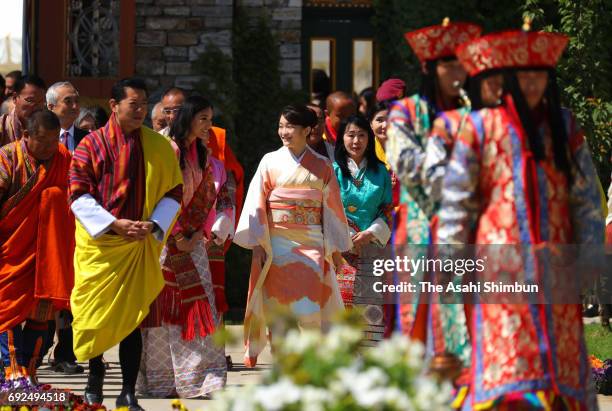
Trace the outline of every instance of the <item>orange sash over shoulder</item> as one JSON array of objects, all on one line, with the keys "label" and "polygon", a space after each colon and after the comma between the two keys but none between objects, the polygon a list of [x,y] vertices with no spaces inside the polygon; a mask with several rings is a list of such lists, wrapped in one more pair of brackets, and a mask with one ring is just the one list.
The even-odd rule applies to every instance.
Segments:
[{"label": "orange sash over shoulder", "polygon": [[[23,190],[30,190],[25,193],[21,191],[14,195],[22,197],[18,202],[8,200],[0,211],[0,302],[0,333],[5,331],[24,321],[32,311],[39,299],[49,299],[57,309],[64,309],[69,307],[70,294],[74,279],[73,259],[75,226],[74,218],[69,209],[67,200],[68,174],[71,157],[69,151],[61,144],[47,171],[41,167],[31,178],[36,179],[33,185],[26,184]],[[22,167],[27,155],[18,144],[18,167]]]},{"label": "orange sash over shoulder", "polygon": [[230,147],[226,142],[226,130],[218,127],[212,127],[209,131],[210,137],[208,146],[211,150],[211,155],[221,161],[224,165],[225,170],[232,172],[236,181],[236,217],[240,216],[241,211],[244,198],[244,171]]}]

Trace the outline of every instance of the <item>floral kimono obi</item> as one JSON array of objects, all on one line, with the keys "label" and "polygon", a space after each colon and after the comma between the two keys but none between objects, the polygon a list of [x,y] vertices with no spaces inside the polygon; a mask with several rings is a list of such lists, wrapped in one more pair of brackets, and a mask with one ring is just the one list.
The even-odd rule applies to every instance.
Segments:
[{"label": "floral kimono obi", "polygon": [[279,226],[295,228],[301,225],[322,225],[322,204],[323,198],[321,190],[306,188],[276,188],[271,192],[268,200],[269,220],[272,226]]}]

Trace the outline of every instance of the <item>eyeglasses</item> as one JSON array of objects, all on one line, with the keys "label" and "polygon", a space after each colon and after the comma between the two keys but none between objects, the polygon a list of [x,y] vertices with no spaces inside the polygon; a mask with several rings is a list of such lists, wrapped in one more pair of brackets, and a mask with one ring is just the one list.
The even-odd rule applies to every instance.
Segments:
[{"label": "eyeglasses", "polygon": [[168,115],[173,114],[177,114],[181,109],[181,107],[177,107],[179,108],[164,108],[162,111],[163,113]]}]

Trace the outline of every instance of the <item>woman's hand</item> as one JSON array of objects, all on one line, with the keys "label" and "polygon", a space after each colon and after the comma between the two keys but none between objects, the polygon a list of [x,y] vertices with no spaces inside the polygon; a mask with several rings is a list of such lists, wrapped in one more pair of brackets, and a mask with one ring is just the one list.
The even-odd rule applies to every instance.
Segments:
[{"label": "woman's hand", "polygon": [[360,251],[362,247],[372,242],[374,242],[375,239],[374,234],[369,231],[362,231],[353,235],[352,239],[354,247],[357,251]]},{"label": "woman's hand", "polygon": [[179,250],[185,252],[192,252],[195,248],[197,244],[203,237],[203,232],[195,232],[189,239],[184,236],[180,236],[176,241],[176,245]]},{"label": "woman's hand", "polygon": [[257,265],[262,268],[266,260],[266,253],[263,247],[261,246],[256,246],[253,248],[252,257],[252,263]]},{"label": "woman's hand", "polygon": [[338,272],[341,267],[343,263],[343,259],[341,253],[337,251],[333,253],[332,254],[332,260],[335,267],[335,272],[338,273]]}]

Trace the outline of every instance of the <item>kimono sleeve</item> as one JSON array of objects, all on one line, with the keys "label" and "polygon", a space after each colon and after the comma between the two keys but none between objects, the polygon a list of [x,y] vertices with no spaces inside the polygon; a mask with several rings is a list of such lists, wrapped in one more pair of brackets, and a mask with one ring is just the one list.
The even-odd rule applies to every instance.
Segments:
[{"label": "kimono sleeve", "polygon": [[443,181],[441,204],[439,212],[438,244],[468,244],[474,230],[478,215],[479,206],[477,189],[478,188],[480,165],[479,140],[476,129],[469,120],[459,134],[458,140],[454,146],[446,175]]},{"label": "kimono sleeve", "polygon": [[341,198],[339,185],[332,167],[328,164],[324,182],[322,212],[324,244],[325,248],[325,256],[330,257],[335,252],[344,252],[352,249],[352,242],[350,238],[348,225]]},{"label": "kimono sleeve", "polygon": [[260,245],[267,249],[270,243],[267,214],[267,198],[269,191],[269,185],[266,178],[267,174],[267,164],[269,160],[268,154],[262,158],[250,183],[233,241],[235,243],[243,248],[252,249],[256,246]]}]

